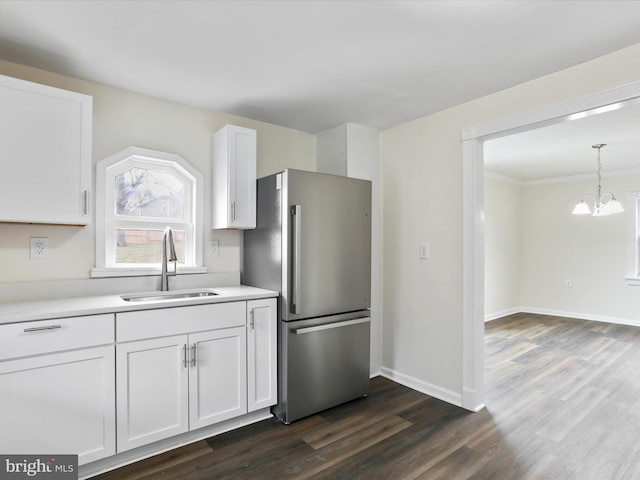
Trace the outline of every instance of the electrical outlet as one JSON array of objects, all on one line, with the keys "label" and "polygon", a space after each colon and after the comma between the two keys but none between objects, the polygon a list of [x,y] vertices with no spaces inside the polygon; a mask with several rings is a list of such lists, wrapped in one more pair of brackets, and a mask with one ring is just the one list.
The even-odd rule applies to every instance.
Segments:
[{"label": "electrical outlet", "polygon": [[208,255],[211,256],[218,256],[219,254],[219,241],[217,240],[209,240],[208,247]]},{"label": "electrical outlet", "polygon": [[48,259],[48,237],[30,237],[30,259]]}]

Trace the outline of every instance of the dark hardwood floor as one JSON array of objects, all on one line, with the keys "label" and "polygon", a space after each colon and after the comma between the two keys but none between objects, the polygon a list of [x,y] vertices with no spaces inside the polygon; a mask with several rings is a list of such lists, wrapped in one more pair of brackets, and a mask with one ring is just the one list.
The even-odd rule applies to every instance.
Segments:
[{"label": "dark hardwood floor", "polygon": [[486,324],[486,409],[474,414],[379,377],[372,379],[370,396],[285,426],[272,419],[178,449],[97,477],[101,480],[128,479],[167,480],[242,479],[387,480],[538,479],[579,480],[640,479],[640,328],[539,315],[517,314]]}]

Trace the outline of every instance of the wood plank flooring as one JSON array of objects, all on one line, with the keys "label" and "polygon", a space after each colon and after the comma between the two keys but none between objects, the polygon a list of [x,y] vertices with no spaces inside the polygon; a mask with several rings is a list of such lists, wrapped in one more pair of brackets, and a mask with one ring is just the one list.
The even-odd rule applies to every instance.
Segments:
[{"label": "wood plank flooring", "polygon": [[295,479],[332,480],[461,480],[465,479],[508,480],[536,479],[581,480],[640,479],[640,328],[539,315],[517,314],[487,323],[485,337],[486,369],[486,409],[473,414],[380,377],[372,379],[370,396],[287,425],[271,419],[148,459],[97,477],[101,480],[171,480],[246,479],[269,480]]}]

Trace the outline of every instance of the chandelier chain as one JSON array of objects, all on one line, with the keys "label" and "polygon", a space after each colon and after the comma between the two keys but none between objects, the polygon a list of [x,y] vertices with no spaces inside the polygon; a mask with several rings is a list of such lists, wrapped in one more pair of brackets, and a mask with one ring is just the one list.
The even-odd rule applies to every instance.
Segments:
[{"label": "chandelier chain", "polygon": [[598,180],[597,191],[598,189],[597,196],[598,200],[601,204],[601,178],[602,180],[601,173],[601,158],[600,156],[601,152],[601,148],[605,145],[603,144],[598,144],[593,146],[593,148],[597,148],[598,153],[597,154],[597,176]]}]

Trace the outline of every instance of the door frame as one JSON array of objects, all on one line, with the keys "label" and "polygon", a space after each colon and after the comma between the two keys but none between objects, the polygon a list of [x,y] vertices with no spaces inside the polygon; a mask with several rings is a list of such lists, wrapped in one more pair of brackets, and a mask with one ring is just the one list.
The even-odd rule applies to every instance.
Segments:
[{"label": "door frame", "polygon": [[463,291],[462,346],[463,350],[462,379],[462,408],[473,411],[478,411],[484,408],[484,213],[484,172],[483,143],[487,140],[530,130],[550,125],[575,120],[590,115],[601,113],[622,107],[623,102],[640,100],[640,81],[622,86],[517,116],[485,124],[462,129],[461,134],[462,150],[463,226]]}]

